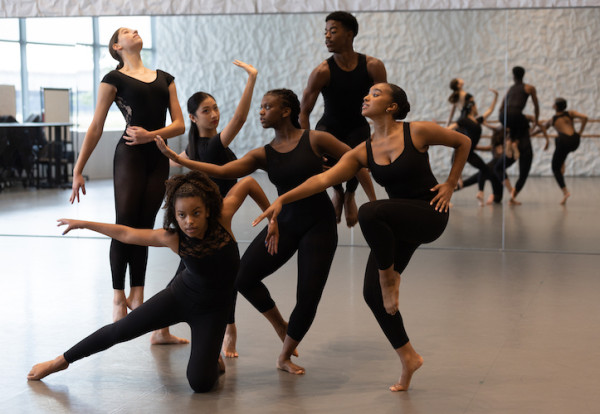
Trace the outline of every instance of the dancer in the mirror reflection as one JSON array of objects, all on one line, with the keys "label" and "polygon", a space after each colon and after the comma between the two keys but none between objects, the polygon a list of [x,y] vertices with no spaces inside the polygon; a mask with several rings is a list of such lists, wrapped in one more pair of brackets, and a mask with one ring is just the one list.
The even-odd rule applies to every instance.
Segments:
[{"label": "dancer in the mirror reflection", "polygon": [[[444,232],[449,216],[450,200],[470,151],[470,140],[464,135],[430,122],[401,122],[410,110],[410,105],[404,91],[398,86],[386,83],[380,83],[373,86],[364,98],[362,114],[373,121],[374,131],[373,137],[345,154],[335,166],[319,175],[312,177],[294,189],[280,196],[254,223],[270,216],[274,218],[285,211],[286,203],[296,203],[337,183],[343,182],[355,175],[361,168],[369,168],[375,180],[385,188],[390,198],[366,203],[361,206],[358,213],[360,226],[371,251],[366,268],[364,286],[364,297],[385,334],[399,357],[402,366],[400,380],[390,387],[390,391],[404,391],[408,389],[413,375],[423,364],[423,359],[414,349],[406,333],[399,309],[399,290],[401,277],[413,254],[420,244],[434,241]],[[442,145],[455,148],[455,156],[449,176],[444,183],[438,184],[431,170],[427,150],[431,145]],[[281,238],[285,237],[286,230],[281,226]]]},{"label": "dancer in the mirror reflection", "polygon": [[[281,235],[276,255],[270,255],[264,244],[267,227],[251,242],[243,256],[236,282],[236,289],[270,322],[283,343],[283,347],[276,363],[277,368],[293,374],[305,374],[305,369],[291,361],[291,355],[297,356],[296,349],[311,326],[326,282],[337,245],[337,228],[334,209],[325,189],[312,197],[286,206],[278,218]],[[251,151],[238,160],[220,166],[184,159],[164,145],[159,138],[157,144],[167,157],[189,168],[203,171],[212,176],[223,178],[241,177],[260,169],[264,170],[281,195],[310,177],[323,171],[323,156],[327,154],[339,158],[351,148],[326,132],[301,129],[299,123],[300,103],[295,93],[287,89],[274,89],[263,95],[259,116],[263,128],[274,130],[275,136],[269,144]],[[296,252],[298,262],[296,304],[289,318],[289,324],[284,319],[262,280],[275,272],[291,259]]]},{"label": "dancer in the mirror reflection", "polygon": [[[85,136],[73,173],[73,182],[70,202],[80,201],[80,192],[86,194],[85,181],[83,176],[84,168],[101,137],[109,108],[114,101],[125,118],[126,128],[115,149],[113,173],[116,219],[116,223],[138,228],[152,229],[164,196],[166,180],[169,174],[169,164],[155,147],[154,137],[158,134],[166,138],[178,136],[185,131],[183,115],[178,100],[173,76],[160,70],[151,70],[143,65],[141,54],[143,43],[137,31],[129,28],[119,28],[111,37],[108,48],[111,56],[119,62],[117,69],[110,72],[104,77],[98,88],[98,100],[93,118]],[[143,299],[148,250],[145,246],[130,245],[113,239],[110,248],[110,262],[114,292],[113,305],[113,321],[123,318],[129,309],[134,309],[141,305]],[[130,295],[125,295],[125,281],[127,268],[130,276]],[[166,126],[167,109],[172,122]]]},{"label": "dancer in the mirror reflection", "polygon": [[[326,16],[325,45],[332,56],[318,65],[310,74],[307,85],[303,93],[301,104],[300,125],[306,129],[310,128],[309,117],[320,93],[324,96],[324,112],[315,129],[329,132],[352,148],[364,141],[370,136],[370,126],[360,112],[363,98],[373,84],[386,81],[386,70],[382,61],[373,57],[358,53],[353,49],[353,42],[358,32],[358,22],[352,14],[338,10]],[[354,176],[346,184],[346,189],[340,184],[335,186],[332,199],[338,224],[344,209],[347,226],[352,228],[357,222],[357,209],[355,194],[359,181]],[[361,170],[360,174],[364,176],[360,180],[367,196],[371,201],[375,200],[374,188],[366,170]],[[334,159],[328,159],[328,165],[336,164]]]},{"label": "dancer in the mirror reflection", "polygon": [[[66,219],[58,220],[60,226],[67,226],[63,234],[75,229],[89,229],[129,244],[148,246],[167,247],[179,255],[185,263],[185,267],[165,289],[155,295],[123,318],[96,331],[53,360],[36,364],[26,377],[30,380],[39,380],[51,374],[65,369],[74,362],[115,345],[138,337],[145,333],[181,322],[187,323],[191,329],[192,343],[187,370],[187,378],[192,389],[196,392],[206,392],[212,389],[225,366],[220,354],[223,339],[235,292],[234,285],[240,262],[238,247],[231,230],[232,217],[249,194],[263,210],[270,205],[267,198],[255,179],[248,177],[236,184],[223,200],[216,185],[203,173],[194,171],[184,175],[174,176],[166,182],[166,194],[164,224],[162,229],[139,229],[122,225]],[[263,243],[267,251],[273,253],[276,247],[278,235],[275,222],[271,221],[271,227]]]},{"label": "dancer in the mirror reflection", "polygon": [[453,122],[454,114],[458,111],[459,115],[460,114],[465,104],[465,98],[467,93],[464,89],[464,80],[461,78],[453,78],[450,82],[449,86],[452,91],[451,95],[449,96],[448,101],[451,105],[451,111],[446,125],[449,126]]},{"label": "dancer in the mirror reflection", "polygon": [[[253,92],[257,76],[257,70],[252,66],[236,59],[233,63],[247,72],[248,78],[244,91],[232,118],[220,132],[216,132],[220,121],[220,110],[213,96],[205,92],[196,92],[187,100],[187,109],[191,123],[188,135],[188,144],[186,150],[179,154],[180,157],[219,165],[238,159],[229,146],[245,123],[250,109]],[[237,332],[235,321],[235,297],[223,344],[223,354],[227,357],[239,357],[236,348]],[[169,328],[165,328],[153,333],[150,341],[154,344],[178,344],[190,342],[170,333]],[[227,193],[236,183],[236,179],[227,179],[211,178],[219,187],[220,194],[225,197]],[[176,273],[180,272],[185,265],[182,259]],[[172,161],[171,161],[171,166],[180,166]]]},{"label": "dancer in the mirror reflection", "polygon": [[[555,113],[552,118],[544,123],[546,128],[552,127],[557,131],[558,135],[555,141],[555,150],[552,159],[552,170],[558,185],[563,193],[563,197],[560,204],[565,205],[570,194],[564,179],[565,161],[569,153],[575,151],[579,146],[581,137],[589,118],[585,114],[572,110],[567,110],[567,101],[563,98],[555,98],[553,106]],[[575,120],[580,120],[580,126],[578,131],[575,130]]]}]

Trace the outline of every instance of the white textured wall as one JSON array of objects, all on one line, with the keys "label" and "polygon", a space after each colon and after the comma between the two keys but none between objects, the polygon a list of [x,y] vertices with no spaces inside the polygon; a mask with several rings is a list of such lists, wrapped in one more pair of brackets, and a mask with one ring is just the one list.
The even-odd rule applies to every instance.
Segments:
[{"label": "white textured wall", "polygon": [[[356,13],[360,26],[354,49],[383,59],[388,71],[388,79],[406,89],[413,109],[407,120],[446,120],[449,114],[448,83],[452,77],[464,77],[467,90],[474,94],[481,111],[489,105],[491,96],[487,87],[497,88],[502,96],[511,81],[510,68],[517,64],[527,68],[526,81],[537,86],[542,118],[551,116],[554,96],[565,96],[571,107],[598,118],[600,114],[598,106],[600,70],[597,63],[600,53],[600,8],[582,9],[423,11],[367,12]],[[257,66],[259,73],[251,113],[233,148],[238,155],[268,142],[273,132],[262,130],[256,115],[261,97],[269,89],[283,87],[293,89],[300,97],[310,71],[328,55],[322,39],[326,13],[309,14],[280,14],[159,17],[156,21],[157,66],[175,75],[183,111],[187,99],[194,91],[203,90],[214,94],[222,112],[221,129],[232,115],[245,83],[245,73],[231,64],[234,59],[240,59]],[[568,163],[567,174],[600,176],[600,139],[584,139],[581,147]],[[538,151],[543,141],[535,139],[533,175],[550,175],[550,152]],[[436,147],[430,152],[434,171],[442,175],[448,173],[450,150]],[[311,120],[313,125],[323,111],[320,98]],[[587,132],[598,131],[598,124],[592,124]],[[185,144],[172,141],[175,147]]]}]

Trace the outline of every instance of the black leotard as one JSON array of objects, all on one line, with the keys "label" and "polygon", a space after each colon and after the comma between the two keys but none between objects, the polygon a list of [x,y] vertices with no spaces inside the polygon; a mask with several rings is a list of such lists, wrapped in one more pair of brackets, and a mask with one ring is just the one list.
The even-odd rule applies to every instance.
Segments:
[{"label": "black leotard", "polygon": [[[337,245],[337,226],[333,207],[326,192],[321,192],[305,199],[284,205],[277,219],[280,235],[277,254],[271,256],[265,247],[266,228],[255,238],[243,255],[235,287],[259,312],[263,313],[274,308],[275,304],[262,280],[284,265],[297,251],[298,259],[297,303],[290,316],[287,334],[296,341],[301,341],[312,323],[326,282]],[[293,188],[312,176],[322,172],[323,166],[321,158],[314,152],[310,143],[310,132],[306,129],[294,150],[284,153],[277,152],[271,145],[265,145],[268,177],[276,185],[279,195]]]},{"label": "black leotard", "polygon": [[[398,158],[387,165],[381,165],[374,162],[370,141],[366,142],[368,165],[376,182],[384,186],[390,196],[389,200],[379,200],[363,204],[359,210],[359,222],[365,238],[371,249],[365,273],[363,293],[365,299],[379,323],[384,333],[394,348],[398,349],[409,341],[400,312],[390,316],[384,309],[378,269],[386,269],[393,265],[395,270],[401,275],[419,244],[433,242],[442,234],[446,226],[449,214],[435,211],[430,201],[434,194],[430,190],[437,182],[430,169],[427,154],[417,151],[412,142],[409,123],[404,122],[404,150]],[[397,184],[407,182],[399,189]]]},{"label": "black leotard", "polygon": [[[168,178],[169,162],[160,152],[154,142],[138,145],[126,145],[126,140],[121,137],[115,149],[113,173],[116,217],[116,223],[138,228],[153,228],[156,215],[162,202],[165,190],[164,182]],[[125,119],[126,127],[138,126],[150,131],[165,127],[167,110],[170,102],[169,86],[175,79],[169,74],[158,69],[156,79],[151,82],[143,82],[113,69],[101,81],[115,86],[117,90],[115,100]],[[144,286],[148,248],[143,246],[128,245],[112,239],[110,250],[110,257],[113,285],[114,289],[123,290],[125,286],[125,277],[127,266],[129,267],[131,286]]]},{"label": "black leotard", "polygon": [[130,340],[148,332],[185,321],[191,328],[191,351],[187,369],[188,382],[195,392],[206,392],[213,388],[219,374],[217,363],[225,330],[227,317],[230,311],[234,280],[239,267],[239,252],[235,240],[220,224],[216,223],[207,232],[203,239],[189,238],[179,231],[179,253],[186,265],[186,270],[177,276],[169,286],[148,300],[121,320],[103,327],[84,339],[63,354],[69,364],[117,344]]},{"label": "black leotard", "polygon": [[[566,187],[562,170],[563,165],[569,153],[574,151],[580,146],[580,136],[577,132],[572,135],[568,135],[558,131],[558,135],[555,141],[555,151],[552,158],[551,165],[553,173],[558,184],[561,189]],[[572,121],[572,118],[568,111],[565,111],[552,117],[552,124],[554,127],[556,120],[562,117],[569,117]]]},{"label": "black leotard", "polygon": [[[330,71],[330,77],[329,84],[323,88],[321,92],[324,100],[324,112],[322,117],[318,122],[315,129],[329,132],[341,141],[353,148],[367,139],[370,135],[370,126],[361,113],[363,98],[368,94],[369,88],[375,83],[367,71],[366,55],[358,53],[358,62],[356,67],[351,71],[342,70],[337,64],[333,56],[326,60]],[[355,177],[347,182],[347,191],[354,192],[358,185],[358,181]],[[335,165],[335,160],[328,158],[327,166]],[[336,189],[343,190],[340,184]]]},{"label": "black leotard", "polygon": [[[221,133],[210,138],[204,137],[198,137],[190,140],[185,151],[187,156],[192,160],[214,164],[220,166],[237,159],[232,150],[228,147],[224,147],[221,140]],[[227,193],[236,183],[237,179],[225,179],[210,177],[219,187],[220,193],[224,198]]]}]

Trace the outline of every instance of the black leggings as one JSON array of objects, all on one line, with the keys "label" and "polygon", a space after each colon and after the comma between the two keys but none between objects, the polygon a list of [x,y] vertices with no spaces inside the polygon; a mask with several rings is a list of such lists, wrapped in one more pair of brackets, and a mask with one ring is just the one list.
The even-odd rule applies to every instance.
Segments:
[{"label": "black leggings", "polygon": [[481,157],[475,152],[471,151],[468,157],[467,162],[479,170],[479,173],[483,181],[490,180],[493,190],[494,198],[494,202],[501,203],[503,190],[502,189],[502,183],[496,175],[490,165],[485,163]]},{"label": "black leggings", "polygon": [[[519,165],[519,177],[514,187],[516,192],[519,193],[524,186],[529,174],[531,168],[533,157],[533,153],[530,140],[526,140],[525,142],[521,141],[519,144],[520,157],[518,161]],[[499,162],[496,164],[495,171],[498,178],[502,180],[505,179],[506,170],[517,161],[513,158],[509,158],[503,155]]]},{"label": "black leggings", "polygon": [[555,151],[553,155],[551,165],[554,176],[560,188],[562,189],[566,187],[562,171],[562,167],[569,153],[575,151],[579,146],[580,142],[580,138],[579,134],[574,134],[571,136],[559,133],[558,137],[555,140]]},{"label": "black leggings", "polygon": [[[485,182],[488,178],[479,171],[478,172],[469,177],[463,181],[463,188],[468,187],[477,183],[479,191],[484,191]],[[491,160],[486,164],[490,170],[494,173],[494,177],[498,178],[495,172],[495,167],[501,158],[499,157]]]},{"label": "black leggings", "polygon": [[363,290],[364,299],[371,309],[381,328],[393,347],[397,349],[409,342],[404,326],[402,317],[399,311],[393,315],[389,315],[384,308],[378,269],[386,269],[393,265],[395,271],[401,274],[407,266],[414,252],[420,244],[429,243],[437,239],[443,232],[447,224],[449,214],[436,212],[428,201],[407,199],[390,199],[370,202],[363,204],[359,210],[359,222],[364,236],[371,250],[366,269]]},{"label": "black leggings", "polygon": [[[116,223],[136,228],[153,228],[156,216],[162,202],[165,191],[165,181],[168,177],[169,171],[169,160],[161,154],[154,143],[131,146],[125,145],[125,140],[121,139],[117,145],[114,157],[114,190],[116,217]],[[125,278],[127,266],[129,265],[130,281],[130,286],[144,286],[148,251],[148,247],[126,244],[113,239],[110,248],[110,260],[113,285],[113,289],[121,290],[125,289]]]},{"label": "black leggings", "polygon": [[259,312],[263,313],[274,308],[275,304],[262,280],[273,273],[286,263],[298,251],[297,264],[298,270],[297,283],[296,304],[290,316],[287,335],[297,341],[301,341],[313,322],[328,275],[337,245],[337,225],[333,208],[326,193],[319,196],[325,200],[312,206],[303,200],[285,206],[278,218],[280,235],[277,255],[271,256],[265,247],[266,228],[254,239],[243,255],[236,281],[236,288]]},{"label": "black leggings", "polygon": [[187,370],[187,378],[192,389],[196,392],[207,392],[213,388],[219,376],[218,359],[225,330],[229,307],[224,307],[209,309],[197,309],[197,303],[184,299],[189,293],[182,295],[178,294],[178,289],[186,290],[182,283],[175,280],[172,285],[158,293],[119,321],[101,328],[81,341],[64,353],[64,358],[70,363],[107,349],[116,344],[130,340],[157,329],[163,328],[181,322],[185,322],[191,327],[191,350]]}]

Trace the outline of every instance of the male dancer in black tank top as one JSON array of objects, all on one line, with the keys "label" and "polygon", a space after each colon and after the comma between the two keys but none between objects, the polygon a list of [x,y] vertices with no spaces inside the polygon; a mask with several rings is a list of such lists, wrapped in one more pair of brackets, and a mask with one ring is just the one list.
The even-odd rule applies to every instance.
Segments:
[{"label": "male dancer in black tank top", "polygon": [[[326,131],[353,148],[370,137],[370,126],[361,114],[362,98],[367,95],[370,87],[375,83],[386,82],[386,70],[382,61],[373,57],[357,53],[353,48],[353,41],[358,32],[358,23],[355,17],[349,13],[337,10],[326,17],[325,43],[332,56],[318,65],[311,74],[303,94],[301,104],[300,123],[302,128],[310,129],[309,118],[320,92],[324,100],[324,113],[315,129]],[[347,226],[352,227],[357,223],[358,213],[354,194],[359,182],[354,178],[347,182],[345,193],[342,185],[335,186],[333,200],[337,221],[340,222],[342,209],[345,209]],[[363,187],[369,199],[373,201],[375,197],[372,181],[364,179],[368,184]],[[364,168],[359,174],[368,174]],[[336,164],[334,159],[329,165]]]},{"label": "male dancer in black tank top", "polygon": [[[569,153],[575,151],[578,147],[580,143],[580,138],[587,123],[588,117],[583,114],[573,110],[566,111],[567,101],[563,98],[556,98],[553,108],[555,109],[555,114],[552,119],[546,121],[545,125],[546,129],[552,125],[559,135],[555,140],[555,151],[552,158],[552,170],[556,180],[563,193],[563,198],[559,204],[565,205],[570,194],[564,180],[564,175],[565,161]],[[574,122],[575,118],[581,120],[581,125],[578,132],[575,131]]]},{"label": "male dancer in black tank top", "polygon": [[[534,125],[538,125],[539,113],[539,107],[536,90],[534,86],[523,83],[523,78],[526,70],[518,65],[512,68],[514,83],[508,91],[501,105],[499,120],[505,127],[509,129],[510,140],[518,142],[519,160],[519,177],[512,191],[510,202],[512,204],[521,204],[516,201],[516,197],[523,187],[528,176],[532,163],[533,155],[529,131],[529,122],[526,117],[522,112],[526,105],[527,101],[530,96],[534,105]],[[497,164],[496,172],[500,179],[504,181],[505,170],[517,161],[515,157],[504,154],[504,162]]]}]

